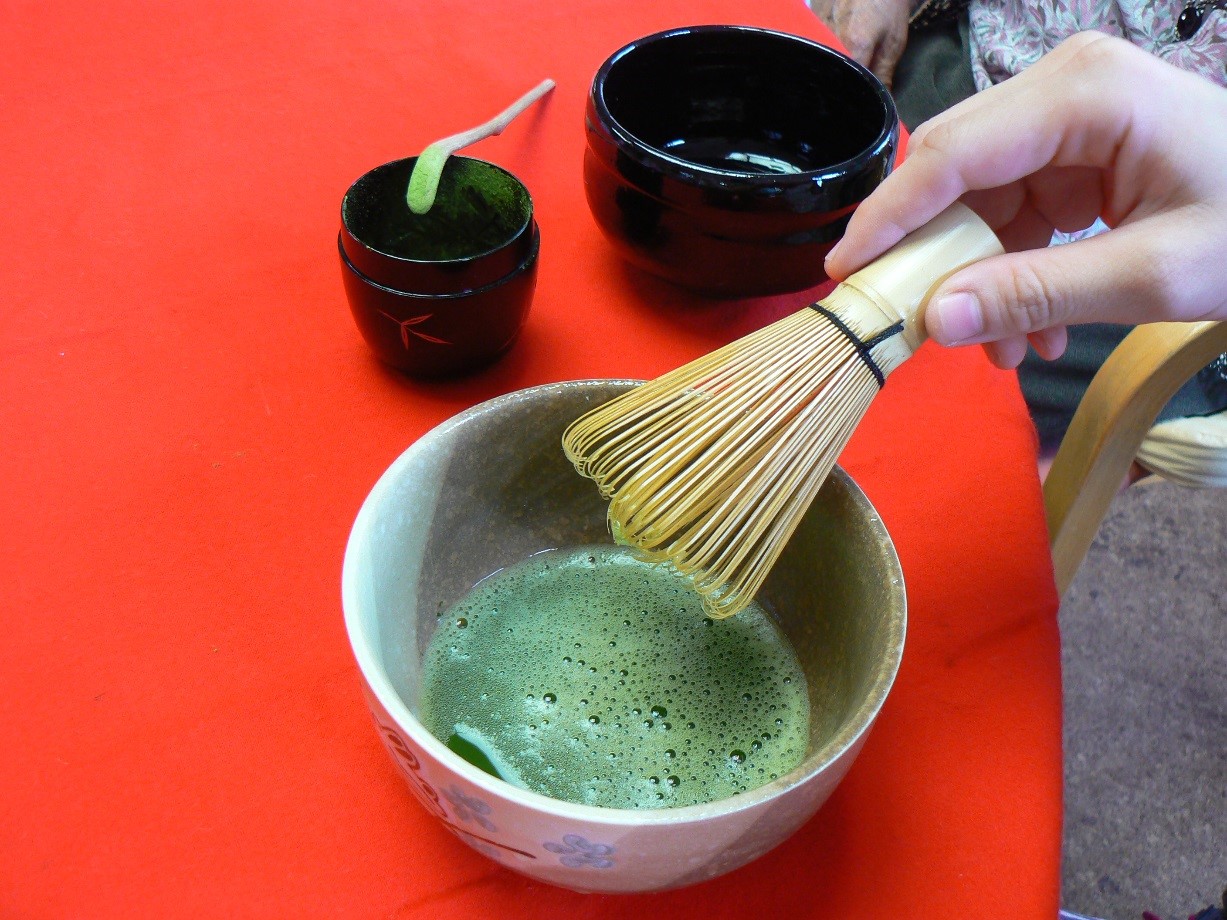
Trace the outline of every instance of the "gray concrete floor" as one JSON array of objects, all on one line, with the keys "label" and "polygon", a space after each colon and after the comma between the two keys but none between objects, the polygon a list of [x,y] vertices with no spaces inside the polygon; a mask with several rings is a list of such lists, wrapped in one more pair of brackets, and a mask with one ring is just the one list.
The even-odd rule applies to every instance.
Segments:
[{"label": "gray concrete floor", "polygon": [[1061,607],[1065,693],[1066,824],[1062,898],[1065,909],[1107,920],[1138,920],[1146,909],[1167,920],[1180,920],[1220,899],[1227,882],[1227,490],[1189,490],[1154,481],[1132,487],[1117,499]]}]

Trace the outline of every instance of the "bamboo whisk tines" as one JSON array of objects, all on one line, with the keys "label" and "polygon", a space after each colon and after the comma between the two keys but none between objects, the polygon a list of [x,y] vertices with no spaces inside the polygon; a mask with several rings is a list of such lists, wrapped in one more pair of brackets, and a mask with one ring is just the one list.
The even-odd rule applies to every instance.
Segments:
[{"label": "bamboo whisk tines", "polygon": [[691,580],[710,616],[725,617],[745,607],[754,597],[888,375],[913,353],[923,339],[918,318],[927,294],[947,273],[1002,249],[990,230],[963,206],[957,204],[840,286],[822,303],[800,311],[622,395],[576,420],[563,435],[563,448],[580,473],[593,479],[609,504],[610,530],[651,560],[668,563]]}]

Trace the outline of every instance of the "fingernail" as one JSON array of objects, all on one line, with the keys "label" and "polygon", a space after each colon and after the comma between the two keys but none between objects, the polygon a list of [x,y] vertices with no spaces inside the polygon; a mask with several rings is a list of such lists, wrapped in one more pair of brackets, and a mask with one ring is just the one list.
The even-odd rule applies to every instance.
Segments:
[{"label": "fingernail", "polygon": [[969,292],[955,292],[937,297],[928,306],[925,321],[931,336],[941,344],[956,345],[979,340],[985,329],[984,319],[977,298]]},{"label": "fingernail", "polygon": [[834,259],[839,251],[842,244],[842,238],[828,252],[824,260],[824,264],[829,264],[832,259]]}]

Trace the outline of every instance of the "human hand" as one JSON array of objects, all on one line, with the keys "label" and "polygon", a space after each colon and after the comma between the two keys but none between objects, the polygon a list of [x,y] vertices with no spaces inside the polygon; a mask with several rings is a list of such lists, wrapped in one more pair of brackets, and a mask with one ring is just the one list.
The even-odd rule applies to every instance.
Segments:
[{"label": "human hand", "polygon": [[[983,343],[992,361],[1004,369],[1019,365],[1029,341],[1045,359],[1064,352],[1067,324],[1101,321],[1133,324],[1163,320],[1227,319],[1227,91],[1205,79],[1182,71],[1118,39],[1091,32],[1073,36],[1021,74],[967,100],[921,126],[913,135],[906,160],[855,212],[842,241],[828,257],[826,270],[835,279],[845,278],[960,198],[995,228],[1007,253],[957,271],[938,286],[927,307],[924,321],[930,337],[944,345]],[[1113,229],[1085,240],[1044,249],[1054,230],[1070,232],[1085,228],[1099,216]]]},{"label": "human hand", "polygon": [[909,0],[812,0],[811,8],[836,34],[852,58],[871,70],[887,86],[891,85],[896,65],[906,45],[908,32]]}]

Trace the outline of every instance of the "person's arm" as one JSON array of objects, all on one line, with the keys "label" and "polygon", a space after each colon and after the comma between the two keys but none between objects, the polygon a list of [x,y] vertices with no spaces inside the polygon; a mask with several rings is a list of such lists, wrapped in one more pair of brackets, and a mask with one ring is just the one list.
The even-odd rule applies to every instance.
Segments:
[{"label": "person's arm", "polygon": [[[1184,72],[1122,41],[1097,33],[1082,33],[1067,40],[1022,74],[965,101],[921,126],[913,135],[906,160],[854,213],[844,238],[826,260],[831,277],[842,280],[960,197],[994,227],[1008,252],[957,272],[940,285],[926,309],[925,324],[931,338],[945,345],[983,343],[997,365],[1014,368],[1022,359],[1029,339],[1043,357],[1056,357],[1064,350],[1067,324],[1102,321],[1134,324],[1162,320],[1227,319],[1227,89]],[[1046,249],[1053,230],[1074,231],[1088,227],[1098,216],[1112,228],[1103,235]]]}]

